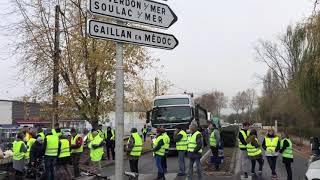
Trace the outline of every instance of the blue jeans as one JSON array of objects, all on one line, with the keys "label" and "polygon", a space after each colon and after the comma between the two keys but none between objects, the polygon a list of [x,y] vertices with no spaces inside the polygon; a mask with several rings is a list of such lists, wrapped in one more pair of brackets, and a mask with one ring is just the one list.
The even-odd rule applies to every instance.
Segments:
[{"label": "blue jeans", "polygon": [[56,158],[58,157],[52,156],[45,156],[44,159],[45,167],[45,171],[47,178],[47,180],[54,180],[54,171],[55,173],[54,167],[56,163]]},{"label": "blue jeans", "polygon": [[185,151],[178,151],[178,157],[179,169],[179,173],[184,174],[185,174]]},{"label": "blue jeans", "polygon": [[202,170],[201,166],[200,157],[195,157],[197,158],[190,158],[189,171],[188,176],[188,180],[192,180],[193,176],[193,166],[195,162],[196,164],[197,172],[198,176],[198,180],[202,180]]},{"label": "blue jeans", "polygon": [[156,165],[158,169],[158,173],[159,173],[163,174],[164,172],[162,161],[162,158],[164,157],[157,155],[155,155],[155,157]]}]

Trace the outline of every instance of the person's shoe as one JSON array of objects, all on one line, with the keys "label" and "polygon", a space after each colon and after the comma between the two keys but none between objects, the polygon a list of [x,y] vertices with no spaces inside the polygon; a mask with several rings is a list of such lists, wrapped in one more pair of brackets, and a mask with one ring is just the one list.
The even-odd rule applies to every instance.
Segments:
[{"label": "person's shoe", "polygon": [[251,175],[252,177],[257,175],[256,174],[255,172],[251,172]]},{"label": "person's shoe", "polygon": [[248,173],[246,171],[244,174],[244,178],[248,178]]},{"label": "person's shoe", "polygon": [[187,174],[183,173],[178,173],[177,176],[182,177],[180,176],[185,176]]}]

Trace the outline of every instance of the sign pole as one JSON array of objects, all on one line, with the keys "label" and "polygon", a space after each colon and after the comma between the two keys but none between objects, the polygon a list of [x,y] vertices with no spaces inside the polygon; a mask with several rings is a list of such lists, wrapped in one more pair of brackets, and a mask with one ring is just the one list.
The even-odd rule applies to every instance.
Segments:
[{"label": "sign pole", "polygon": [[[121,42],[117,42],[116,45],[116,124],[115,126],[116,130],[116,134],[115,155],[115,179],[118,180],[123,180],[124,178],[124,149],[123,145],[124,127],[124,76],[123,55],[123,43]],[[116,23],[121,25],[123,24],[120,20]]]}]

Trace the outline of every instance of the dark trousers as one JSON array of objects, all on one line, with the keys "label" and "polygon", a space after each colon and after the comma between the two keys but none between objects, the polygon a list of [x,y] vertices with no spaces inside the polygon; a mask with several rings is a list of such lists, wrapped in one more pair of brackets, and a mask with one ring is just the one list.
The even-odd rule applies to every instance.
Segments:
[{"label": "dark trousers", "polygon": [[215,167],[215,169],[218,169],[219,168],[219,164],[220,164],[218,161],[219,156],[218,151],[218,147],[216,147],[210,146],[213,158],[214,156],[215,158],[216,159],[214,163]]},{"label": "dark trousers", "polygon": [[146,142],[147,133],[143,133],[144,142]]},{"label": "dark trousers", "polygon": [[139,173],[138,168],[138,161],[140,160],[136,159],[131,159],[133,160],[129,160],[129,163],[131,172]]},{"label": "dark trousers", "polygon": [[80,175],[79,163],[82,153],[72,153],[72,162],[74,174],[75,177],[79,177]]},{"label": "dark trousers", "polygon": [[165,173],[167,173],[167,154],[165,154],[162,158],[162,164],[164,172]]},{"label": "dark trousers", "polygon": [[193,168],[195,162],[196,164],[198,178],[198,180],[202,180],[202,170],[201,163],[200,161],[201,157],[195,157],[193,158],[189,158],[189,167],[188,180],[192,180],[193,178]]},{"label": "dark trousers", "polygon": [[111,158],[110,156],[110,152],[111,150],[112,160],[115,160],[115,150],[114,152],[115,148],[115,142],[113,141],[111,141],[106,144],[107,157],[109,161]]},{"label": "dark trousers", "polygon": [[287,180],[292,180],[292,173],[291,162],[283,162],[285,166],[287,173]]},{"label": "dark trousers", "polygon": [[255,173],[256,160],[259,164],[259,171],[262,171],[264,161],[263,158],[258,158],[260,159],[251,160],[251,166],[252,164],[251,168],[251,172],[254,173]]},{"label": "dark trousers", "polygon": [[156,166],[157,166],[158,171],[158,175],[157,179],[162,179],[160,178],[164,179],[165,178],[164,173],[162,161],[163,162],[162,158],[163,160],[163,156],[155,155]]},{"label": "dark trousers", "polygon": [[275,172],[276,168],[277,156],[267,156],[268,163],[272,172],[272,175],[276,175],[276,170]]},{"label": "dark trousers", "polygon": [[184,174],[185,174],[185,151],[178,151],[178,155],[179,169],[179,173]]},{"label": "dark trousers", "polygon": [[44,159],[45,167],[45,171],[47,178],[47,180],[52,180],[56,179],[54,177],[55,170],[54,169],[56,162],[56,158],[58,157],[52,156],[45,156]]},{"label": "dark trousers", "polygon": [[24,172],[23,172],[16,170],[15,171],[15,175],[14,180],[24,180]]}]

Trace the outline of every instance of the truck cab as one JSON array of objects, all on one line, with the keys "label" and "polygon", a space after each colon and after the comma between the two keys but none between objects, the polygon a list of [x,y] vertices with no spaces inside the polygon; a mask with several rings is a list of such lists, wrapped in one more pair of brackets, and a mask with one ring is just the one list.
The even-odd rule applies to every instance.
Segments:
[{"label": "truck cab", "polygon": [[175,127],[178,125],[182,125],[186,131],[187,130],[191,122],[197,123],[200,130],[207,128],[208,124],[207,115],[207,111],[200,106],[195,104],[192,95],[188,94],[180,94],[176,95],[164,95],[155,97],[153,104],[153,109],[147,112],[147,123],[151,123],[152,129],[156,128],[161,127],[165,129],[171,140],[169,150],[172,151],[176,150],[175,146],[175,142],[172,141],[174,133]]}]

